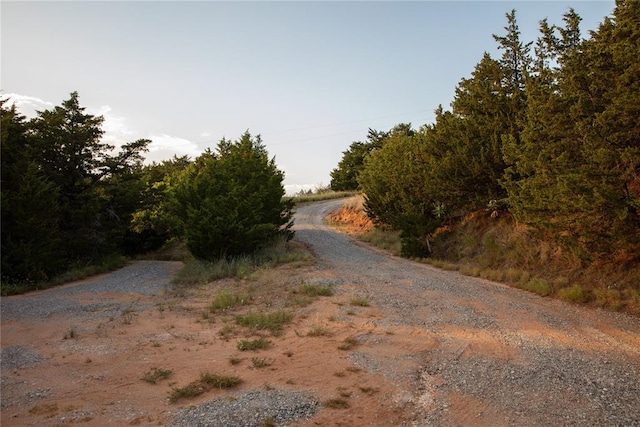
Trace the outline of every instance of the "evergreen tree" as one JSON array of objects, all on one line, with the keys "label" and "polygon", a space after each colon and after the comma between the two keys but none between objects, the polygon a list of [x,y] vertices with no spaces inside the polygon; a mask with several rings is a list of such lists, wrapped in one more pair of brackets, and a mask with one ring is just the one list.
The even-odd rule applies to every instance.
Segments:
[{"label": "evergreen tree", "polygon": [[1,127],[1,209],[2,283],[40,281],[49,278],[59,272],[64,264],[59,255],[60,236],[58,232],[58,207],[57,203],[58,189],[41,171],[34,158],[32,142],[28,133],[28,126],[24,117],[18,113],[14,105],[9,108],[5,108],[6,101],[0,101]]},{"label": "evergreen tree", "polygon": [[216,152],[208,150],[187,167],[172,188],[172,212],[182,225],[188,247],[195,257],[209,260],[251,253],[271,243],[278,237],[291,238],[292,214],[292,201],[284,200],[283,173],[277,169],[274,158],[270,160],[259,136],[254,138],[247,132],[234,142],[224,139],[218,144]]},{"label": "evergreen tree", "polygon": [[330,172],[331,177],[330,188],[334,191],[351,191],[359,189],[358,176],[364,166],[364,162],[367,156],[373,151],[382,147],[384,140],[389,134],[386,132],[381,132],[369,129],[367,142],[354,141],[350,146],[349,149],[343,152],[343,156],[337,167]]},{"label": "evergreen tree", "polygon": [[640,31],[640,3],[618,1],[613,19],[607,17],[590,39],[577,43],[579,17],[572,11],[565,16],[565,27],[553,43],[559,47],[557,56],[560,67],[556,70],[543,70],[549,78],[532,79],[528,85],[529,101],[522,144],[509,144],[504,151],[513,165],[504,178],[516,215],[522,220],[553,237],[565,246],[577,248],[585,260],[617,253],[638,253],[640,238],[639,197],[640,147],[638,118],[640,114],[640,62],[638,58]]}]

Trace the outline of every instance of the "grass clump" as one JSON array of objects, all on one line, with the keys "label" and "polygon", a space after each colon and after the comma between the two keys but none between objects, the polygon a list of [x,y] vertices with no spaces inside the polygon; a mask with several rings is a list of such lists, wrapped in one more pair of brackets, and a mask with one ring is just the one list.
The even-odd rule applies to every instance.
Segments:
[{"label": "grass clump", "polygon": [[241,351],[256,351],[270,347],[272,343],[270,340],[262,338],[252,340],[243,340],[237,343],[237,349]]},{"label": "grass clump", "polygon": [[240,325],[256,330],[269,330],[274,335],[279,335],[282,331],[283,326],[291,322],[293,318],[292,314],[283,310],[279,310],[271,313],[251,312],[245,315],[240,315],[236,316],[236,322]]},{"label": "grass clump", "polygon": [[336,398],[330,399],[324,402],[324,406],[329,408],[336,409],[348,409],[350,406],[349,402],[344,398],[340,397],[341,398]]},{"label": "grass clump", "polygon": [[550,295],[553,291],[552,287],[546,280],[538,278],[531,279],[525,284],[521,287],[524,289],[542,296],[546,296]]},{"label": "grass clump", "polygon": [[311,297],[324,296],[333,296],[334,293],[332,285],[301,284],[298,288],[297,292]]},{"label": "grass clump", "polygon": [[339,350],[346,350],[344,351],[350,350],[357,346],[359,342],[356,337],[348,337],[343,340],[343,341],[338,347]]},{"label": "grass clump", "polygon": [[368,307],[370,304],[367,298],[362,296],[357,296],[353,298],[352,298],[350,302],[351,305],[353,306]]},{"label": "grass clump", "polygon": [[252,359],[252,364],[254,368],[258,369],[267,367],[272,365],[273,364],[273,360],[271,359],[254,357]]},{"label": "grass clump", "polygon": [[329,331],[325,328],[317,325],[312,327],[312,328],[307,334],[308,337],[317,337],[330,335]]},{"label": "grass clump", "polygon": [[77,333],[75,327],[72,326],[68,328],[63,335],[63,339],[65,340],[69,339],[73,339],[77,338]]},{"label": "grass clump", "polygon": [[198,396],[214,388],[231,388],[241,384],[241,379],[234,376],[228,376],[206,373],[202,373],[199,379],[190,383],[184,387],[172,389],[169,395],[169,402],[174,403],[184,398],[190,398]]},{"label": "grass clump", "polygon": [[166,369],[156,368],[152,368],[152,369],[144,373],[142,377],[142,380],[151,384],[155,384],[159,381],[167,378],[172,374],[172,370]]},{"label": "grass clump", "polygon": [[204,284],[227,277],[246,278],[262,269],[268,269],[281,264],[297,264],[304,265],[313,262],[313,257],[302,247],[283,240],[275,243],[252,254],[228,258],[223,258],[212,261],[199,260],[192,258],[185,261],[185,267],[180,270],[172,282],[175,286],[186,287]]},{"label": "grass clump", "polygon": [[580,285],[576,284],[570,287],[561,289],[556,292],[560,298],[568,301],[582,303],[587,302],[588,298],[588,295],[583,289]]},{"label": "grass clump", "polygon": [[228,310],[247,303],[250,299],[248,295],[243,293],[234,293],[225,289],[218,292],[215,297],[214,300],[210,303],[209,308],[210,312],[215,313]]}]

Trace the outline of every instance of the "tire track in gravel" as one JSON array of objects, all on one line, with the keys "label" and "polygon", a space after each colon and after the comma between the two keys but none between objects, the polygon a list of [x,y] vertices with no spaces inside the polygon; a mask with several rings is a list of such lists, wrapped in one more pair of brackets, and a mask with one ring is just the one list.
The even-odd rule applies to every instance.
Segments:
[{"label": "tire track in gravel", "polygon": [[334,278],[342,290],[353,289],[369,298],[373,306],[385,313],[373,322],[381,326],[418,328],[426,334],[415,339],[435,339],[438,344],[431,350],[413,354],[409,351],[402,358],[415,360],[413,372],[406,372],[406,365],[373,352],[352,352],[350,357],[354,363],[406,384],[415,425],[615,425],[640,426],[640,322],[638,318],[575,306],[498,284],[445,271],[385,254],[359,243],[327,226],[324,220],[330,212],[340,207],[345,200],[337,200],[300,207],[296,214],[296,239],[308,245],[319,258],[319,269]]}]

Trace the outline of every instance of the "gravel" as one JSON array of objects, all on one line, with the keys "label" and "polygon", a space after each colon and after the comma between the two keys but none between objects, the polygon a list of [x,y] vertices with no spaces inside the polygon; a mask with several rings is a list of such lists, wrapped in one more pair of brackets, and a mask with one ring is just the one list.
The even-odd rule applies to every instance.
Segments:
[{"label": "gravel", "polygon": [[75,297],[89,297],[93,294],[105,293],[124,294],[154,295],[169,288],[172,269],[172,263],[160,261],[135,261],[129,265],[110,274],[87,280],[80,285],[65,286],[49,289],[45,292],[29,294],[28,298],[20,297],[5,297],[0,300],[0,318],[2,322],[11,320],[34,319],[40,319],[59,314],[82,316],[89,315],[96,317],[109,317],[119,313],[122,307],[117,301],[107,300],[95,303],[84,303]]},{"label": "gravel", "polygon": [[[320,260],[320,269],[333,270],[341,280],[336,289],[339,293],[341,284],[355,286],[360,294],[366,295],[371,304],[385,313],[384,318],[375,321],[382,326],[409,326],[422,328],[436,338],[438,346],[423,354],[407,354],[406,358],[418,359],[419,370],[412,372],[402,371],[402,364],[370,352],[353,351],[348,356],[352,363],[404,386],[413,405],[413,426],[446,426],[450,425],[486,423],[485,414],[501,420],[500,425],[640,426],[640,321],[634,317],[578,307],[493,283],[433,268],[371,250],[324,225],[324,218],[344,202],[339,200],[301,207],[296,214],[296,238],[311,247]],[[478,352],[462,355],[474,342],[450,335],[452,329],[472,337],[480,334],[488,338],[499,354],[494,355]],[[463,410],[451,400],[453,396],[464,396],[467,402],[483,402]],[[535,331],[551,329],[550,337]],[[461,417],[454,411],[469,411]]]},{"label": "gravel", "polygon": [[256,427],[266,425],[270,420],[274,425],[285,426],[290,423],[310,418],[319,410],[320,404],[314,397],[298,391],[288,390],[255,390],[236,398],[221,398],[205,402],[196,406],[181,410],[174,417],[168,426],[201,427]]},{"label": "gravel", "polygon": [[[404,390],[396,394],[415,427],[486,424],[490,420],[498,420],[497,425],[640,426],[640,323],[638,319],[618,314],[585,309],[455,273],[443,271],[371,250],[324,225],[323,218],[344,201],[332,201],[299,208],[296,217],[296,239],[310,246],[319,259],[318,270],[334,272],[331,279],[318,279],[318,284],[333,284],[336,293],[349,292],[353,287],[384,315],[372,320],[378,326],[407,326],[424,330],[437,344],[430,350],[419,353],[408,352],[395,362],[364,348],[350,352],[347,357],[355,365],[392,381]],[[42,319],[59,314],[83,316],[113,316],[123,309],[116,300],[91,301],[91,295],[106,292],[145,295],[154,295],[168,288],[173,266],[167,262],[138,261],[110,275],[24,297],[8,297],[1,300],[1,320]],[[314,396],[300,391],[258,389],[233,398],[220,398],[176,411],[169,426],[260,426],[269,421],[281,426],[311,418],[322,406]],[[41,362],[44,357],[24,347],[6,347],[1,352],[2,371],[25,368]],[[486,336],[499,353],[469,351],[473,343],[464,336]],[[2,388],[20,386],[19,382],[2,377]],[[403,361],[410,360],[417,369],[408,372]],[[363,335],[358,339],[371,344],[377,338]],[[49,390],[39,390],[32,398],[38,400]],[[548,336],[535,332],[536,328],[553,331]],[[463,396],[467,399],[456,403],[453,396]],[[451,330],[462,331],[461,335],[452,335]],[[466,402],[481,402],[467,408]]]}]

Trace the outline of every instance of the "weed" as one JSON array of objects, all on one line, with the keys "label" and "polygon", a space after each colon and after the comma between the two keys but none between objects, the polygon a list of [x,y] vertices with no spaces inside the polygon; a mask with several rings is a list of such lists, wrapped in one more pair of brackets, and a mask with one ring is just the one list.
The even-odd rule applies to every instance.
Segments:
[{"label": "weed", "polygon": [[172,370],[166,369],[156,368],[152,368],[152,369],[144,373],[141,379],[146,382],[153,384],[155,384],[160,380],[166,379],[172,374]]},{"label": "weed", "polygon": [[351,366],[352,367],[347,367],[346,370],[352,373],[358,373],[362,371],[362,369],[357,367]]},{"label": "weed", "polygon": [[226,340],[227,340],[233,336],[235,332],[234,327],[228,324],[226,324],[218,331],[218,335],[222,338]]},{"label": "weed", "polygon": [[152,341],[151,345],[156,348],[161,347],[161,343],[157,341]]},{"label": "weed", "polygon": [[70,326],[65,332],[63,336],[64,341],[65,340],[69,339],[73,339],[77,338],[77,333],[74,326]]},{"label": "weed", "polygon": [[237,365],[242,362],[243,359],[237,357],[231,356],[229,359],[230,364],[233,365]]},{"label": "weed", "polygon": [[56,415],[59,409],[57,403],[47,404],[44,403],[36,405],[29,409],[29,413],[36,415],[41,415],[47,417],[45,418],[50,418]]},{"label": "weed", "polygon": [[339,377],[344,377],[347,375],[344,372],[340,371],[334,373],[334,376]]},{"label": "weed", "polygon": [[569,301],[583,303],[587,301],[588,297],[587,293],[583,289],[580,285],[576,284],[568,288],[563,288],[558,291],[558,296],[563,299]]},{"label": "weed", "polygon": [[237,349],[241,351],[255,351],[268,348],[272,343],[269,339],[260,338],[259,339],[249,340],[243,340],[237,343]]},{"label": "weed", "polygon": [[215,299],[210,303],[209,308],[210,312],[214,313],[228,310],[237,306],[246,304],[249,300],[249,295],[242,293],[233,293],[228,290],[220,290],[216,295]]},{"label": "weed", "polygon": [[305,307],[312,303],[313,299],[307,296],[303,295],[290,295],[287,297],[286,306],[289,307]]},{"label": "weed", "polygon": [[283,326],[291,322],[293,318],[292,314],[283,310],[273,312],[269,313],[251,312],[243,316],[236,316],[237,323],[243,326],[248,327],[254,330],[269,330],[274,335],[279,335],[282,331]]},{"label": "weed", "polygon": [[260,427],[275,427],[276,425],[276,423],[272,417],[267,417],[260,425]]},{"label": "weed", "polygon": [[312,337],[317,337],[330,335],[329,331],[325,328],[321,326],[314,326],[307,334],[307,336]]},{"label": "weed", "polygon": [[338,347],[339,350],[350,350],[357,346],[360,342],[354,337],[348,337],[343,340],[343,341]]},{"label": "weed", "polygon": [[252,364],[254,368],[264,368],[272,365],[273,361],[272,359],[254,357],[250,360],[252,360]]},{"label": "weed", "polygon": [[297,292],[311,297],[324,296],[332,296],[334,293],[332,285],[328,285],[322,286],[324,285],[307,284],[303,284],[298,287]]},{"label": "weed", "polygon": [[213,388],[231,388],[236,386],[241,383],[241,379],[237,377],[216,375],[207,373],[202,373],[199,380],[194,381],[183,387],[179,388],[173,388],[169,394],[169,401],[174,403],[183,398],[189,398],[198,396],[208,391]]},{"label": "weed", "polygon": [[357,296],[353,298],[352,298],[350,302],[351,305],[355,306],[368,307],[370,304],[367,298],[362,296]]},{"label": "weed", "polygon": [[288,357],[292,357],[293,356],[293,352],[291,351],[284,351],[286,352],[282,353]]},{"label": "weed", "polygon": [[364,393],[368,395],[372,395],[380,391],[378,390],[380,389],[371,387],[366,386],[362,386],[358,388]]},{"label": "weed", "polygon": [[550,284],[546,280],[538,278],[533,278],[523,285],[522,288],[529,291],[543,296],[547,296],[551,294],[553,290]]},{"label": "weed", "polygon": [[346,399],[341,397],[339,398],[335,398],[327,400],[324,402],[324,406],[329,408],[336,409],[347,409],[351,406],[350,405]]}]

